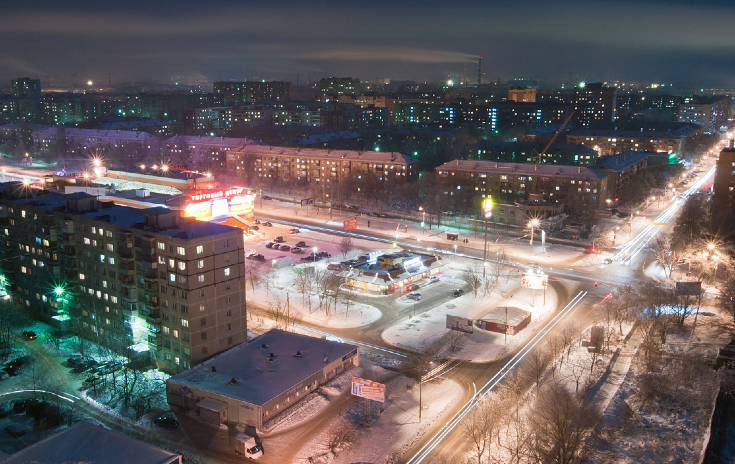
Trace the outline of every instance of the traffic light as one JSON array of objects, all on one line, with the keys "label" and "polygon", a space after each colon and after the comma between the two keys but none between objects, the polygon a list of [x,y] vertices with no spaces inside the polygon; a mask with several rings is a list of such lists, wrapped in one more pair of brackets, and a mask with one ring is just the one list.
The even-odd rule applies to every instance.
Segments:
[{"label": "traffic light", "polygon": [[590,253],[592,254],[596,254],[597,250],[596,247],[592,246],[590,249]]}]

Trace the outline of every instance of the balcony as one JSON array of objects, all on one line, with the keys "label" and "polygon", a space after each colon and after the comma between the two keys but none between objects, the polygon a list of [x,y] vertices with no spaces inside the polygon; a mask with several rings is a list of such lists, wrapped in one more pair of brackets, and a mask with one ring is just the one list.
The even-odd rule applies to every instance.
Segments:
[{"label": "balcony", "polygon": [[130,275],[120,275],[120,281],[123,286],[136,286],[136,283],[134,277]]},{"label": "balcony", "polygon": [[132,260],[119,260],[118,263],[118,268],[122,271],[135,271],[135,262]]},{"label": "balcony", "polygon": [[133,249],[131,248],[118,247],[118,255],[120,259],[134,259],[134,256]]},{"label": "balcony", "polygon": [[138,261],[156,264],[157,266],[158,256],[156,253],[150,253],[140,252],[136,254],[136,256]]},{"label": "balcony", "polygon": [[76,247],[72,245],[64,245],[61,250],[62,253],[67,256],[75,256],[76,254]]}]

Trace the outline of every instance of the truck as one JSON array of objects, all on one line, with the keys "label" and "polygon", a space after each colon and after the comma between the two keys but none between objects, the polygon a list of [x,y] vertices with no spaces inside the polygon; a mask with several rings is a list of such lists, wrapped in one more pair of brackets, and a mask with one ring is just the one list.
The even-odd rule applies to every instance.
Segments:
[{"label": "truck", "polygon": [[257,444],[254,437],[241,433],[229,437],[231,446],[237,454],[243,455],[248,458],[253,460],[257,459],[263,455],[263,448]]}]

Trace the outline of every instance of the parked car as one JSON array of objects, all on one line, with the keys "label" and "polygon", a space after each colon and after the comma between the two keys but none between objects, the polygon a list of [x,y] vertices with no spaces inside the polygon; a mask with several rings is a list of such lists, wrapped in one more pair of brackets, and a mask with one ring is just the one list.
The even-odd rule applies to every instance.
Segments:
[{"label": "parked car", "polygon": [[284,251],[290,251],[291,249],[292,248],[288,245],[281,245],[279,249],[279,250]]},{"label": "parked car", "polygon": [[272,227],[272,223],[268,222],[264,222],[266,223],[261,224],[267,227]]},{"label": "parked car", "polygon": [[284,242],[284,238],[281,236],[277,236],[274,240],[274,242],[278,243],[282,243]]},{"label": "parked car", "polygon": [[179,427],[179,423],[177,419],[170,414],[166,413],[154,419],[154,424],[160,427],[168,429],[175,429]]},{"label": "parked car", "polygon": [[340,271],[344,270],[344,266],[340,263],[329,263],[327,267],[328,270]]},{"label": "parked car", "polygon": [[272,249],[274,247],[274,243],[272,242],[268,242],[270,243],[266,244],[266,248]]},{"label": "parked car", "polygon": [[410,292],[416,290],[418,287],[418,285],[411,283],[410,284],[406,284],[404,288],[406,290],[404,291]]},{"label": "parked car", "polygon": [[463,295],[464,293],[465,292],[461,289],[455,289],[453,292],[453,297],[458,297]]},{"label": "parked car", "polygon": [[289,233],[292,234],[296,234],[300,232],[298,228],[291,228],[290,230],[289,228]]},{"label": "parked car", "polygon": [[78,355],[73,355],[66,360],[69,367],[74,368],[80,362],[86,359],[84,356]]},{"label": "parked car", "polygon": [[327,258],[331,258],[331,254],[330,254],[327,252],[318,252],[317,255],[318,257]]},{"label": "parked car", "polygon": [[265,261],[265,257],[261,254],[251,254],[247,256],[246,259],[258,261],[262,262]]},{"label": "parked car", "polygon": [[265,200],[271,200],[273,199],[269,196],[262,196],[262,199]]},{"label": "parked car", "polygon": [[306,241],[301,241],[297,242],[295,246],[298,247],[307,247],[306,243],[304,242]]},{"label": "parked car", "polygon": [[73,372],[78,373],[80,373],[85,372],[93,367],[97,364],[97,361],[91,359],[87,359],[80,362],[76,364],[75,369],[74,367]]},{"label": "parked car", "polygon": [[293,247],[291,250],[291,253],[295,253],[299,254],[304,252],[301,248],[297,247]]},{"label": "parked car", "polygon": [[253,225],[252,228],[254,230],[259,230],[259,226],[257,225]]},{"label": "parked car", "polygon": [[431,276],[428,280],[429,283],[438,282],[440,280],[438,276]]},{"label": "parked car", "polygon": [[270,247],[274,250],[276,250],[280,249],[281,245],[276,243],[275,245],[274,243],[272,247]]},{"label": "parked car", "polygon": [[420,301],[421,299],[421,294],[417,292],[414,292],[407,295],[407,297],[408,299],[416,301]]},{"label": "parked car", "polygon": [[602,262],[605,264],[610,264],[612,263],[612,259],[608,258],[607,258]]},{"label": "parked car", "polygon": [[22,333],[23,337],[27,339],[28,340],[35,340],[38,338],[37,335],[34,331],[23,331]]},{"label": "parked car", "polygon": [[102,367],[97,366],[95,374],[100,377],[117,371],[122,368],[122,364],[118,362],[111,362]]}]

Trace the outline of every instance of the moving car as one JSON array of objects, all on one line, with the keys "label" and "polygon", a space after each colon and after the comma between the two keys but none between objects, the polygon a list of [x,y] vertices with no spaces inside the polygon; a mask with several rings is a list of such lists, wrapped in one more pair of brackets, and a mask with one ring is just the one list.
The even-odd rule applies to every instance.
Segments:
[{"label": "moving car", "polygon": [[305,252],[300,248],[299,247],[295,247],[291,249],[291,253],[297,253],[297,254]]},{"label": "moving car", "polygon": [[261,224],[267,227],[272,227],[272,223],[268,222],[264,222],[266,223]]},{"label": "moving car", "polygon": [[246,259],[251,260],[259,261],[261,262],[265,261],[265,259],[264,255],[260,254],[251,254],[247,256]]},{"label": "moving car", "polygon": [[607,258],[602,262],[605,264],[610,264],[612,263],[612,259],[608,258]]},{"label": "moving car", "polygon": [[296,234],[300,232],[298,228],[291,228],[290,230],[289,228],[289,233],[292,234]]},{"label": "moving car", "polygon": [[23,337],[27,339],[28,340],[35,340],[38,338],[37,335],[34,331],[23,331],[22,333]]},{"label": "moving car", "polygon": [[455,289],[453,292],[453,297],[458,297],[463,295],[464,293],[465,292],[461,289]]},{"label": "moving car", "polygon": [[269,196],[262,196],[262,199],[265,200],[271,200],[273,199]]},{"label": "moving car", "polygon": [[406,284],[404,288],[406,290],[404,291],[410,292],[415,290],[419,287],[415,284],[411,283],[410,284]]},{"label": "moving car", "polygon": [[421,299],[421,294],[417,292],[415,292],[407,295],[407,298],[411,300],[418,301],[422,300]]},{"label": "moving car", "polygon": [[295,246],[298,247],[307,247],[306,243],[304,242],[306,241],[301,241],[297,242]]}]

